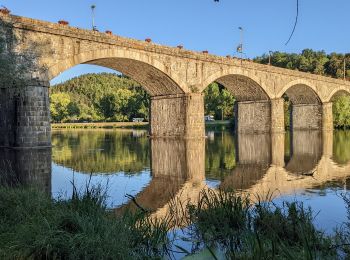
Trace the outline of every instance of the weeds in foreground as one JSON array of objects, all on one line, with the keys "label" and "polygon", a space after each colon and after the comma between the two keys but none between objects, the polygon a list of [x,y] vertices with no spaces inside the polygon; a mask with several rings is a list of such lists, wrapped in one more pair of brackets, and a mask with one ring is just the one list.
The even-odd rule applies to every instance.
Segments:
[{"label": "weeds in foreground", "polygon": [[[212,190],[202,190],[197,203],[189,205],[173,200],[170,214],[163,220],[152,219],[148,213],[140,210],[135,213],[127,212],[121,216],[115,216],[105,205],[106,194],[100,186],[89,188],[88,184],[83,192],[78,192],[75,188],[71,200],[52,200],[45,193],[34,188],[16,187],[0,187],[0,259],[136,259],[174,257],[172,253],[176,250],[186,255],[200,254],[205,250],[213,259],[218,258],[216,253],[220,252],[228,259],[324,259],[345,258],[350,256],[350,197],[344,194],[344,201],[348,204],[349,222],[339,229],[335,237],[329,237],[314,227],[312,210],[297,202],[284,203],[280,207],[268,200],[259,200],[254,204],[246,197],[237,193]],[[190,252],[174,242],[180,239],[170,237],[169,232],[179,226],[183,227],[186,242],[192,244]]]},{"label": "weeds in foreground", "polygon": [[168,242],[167,235],[168,230],[166,223],[154,222],[146,215],[127,215],[117,218],[105,208],[104,192],[98,187],[94,187],[82,193],[75,193],[72,199],[66,201],[60,200],[54,201],[42,192],[32,188],[6,188],[0,188],[0,259],[7,259],[131,259],[135,259],[149,257],[156,258],[165,256]]},{"label": "weeds in foreground", "polygon": [[223,251],[228,259],[335,259],[337,251],[332,247],[332,239],[316,229],[312,222],[313,220],[312,212],[310,208],[305,208],[302,203],[295,202],[289,203],[285,203],[280,207],[269,201],[259,201],[254,204],[246,197],[233,193],[229,193],[222,191],[207,190],[201,192],[198,203],[187,206],[185,217],[190,225],[187,229],[187,235],[191,241],[196,241],[196,244],[192,246],[192,251],[183,253],[191,254],[195,254],[199,252],[204,248],[209,249],[218,248]]}]

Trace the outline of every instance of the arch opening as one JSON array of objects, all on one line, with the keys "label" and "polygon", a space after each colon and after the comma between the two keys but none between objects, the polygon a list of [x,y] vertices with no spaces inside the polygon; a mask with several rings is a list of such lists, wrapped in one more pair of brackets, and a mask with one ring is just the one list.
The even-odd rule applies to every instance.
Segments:
[{"label": "arch opening", "polygon": [[181,94],[185,93],[184,84],[181,85],[168,75],[162,65],[152,64],[142,61],[136,59],[120,57],[106,57],[102,56],[102,58],[92,59],[87,58],[85,59],[80,58],[72,59],[76,62],[61,61],[50,68],[48,74],[49,80],[51,80],[56,76],[73,67],[80,64],[89,64],[111,69],[119,72],[127,76],[140,83],[145,90],[152,96],[164,95]]},{"label": "arch opening", "polygon": [[285,91],[282,96],[284,99],[284,110],[285,128],[292,130],[317,130],[322,128],[322,103],[320,98],[313,88],[305,84],[299,83],[289,86]]},{"label": "arch opening", "polygon": [[149,108],[150,98],[145,89],[141,84],[134,80],[117,71],[103,67],[86,64],[75,66],[54,79],[50,82],[57,83],[50,88],[50,102],[51,122],[56,123],[78,123],[117,122],[129,122],[136,118],[140,121],[148,121],[149,117]]},{"label": "arch opening", "polygon": [[[204,91],[206,95],[205,100],[205,115],[216,114],[216,118],[221,111],[221,117],[218,119],[231,119],[234,123],[235,132],[246,133],[258,133],[269,132],[271,128],[271,111],[270,98],[261,85],[251,78],[247,76],[239,74],[229,74],[227,75],[221,76],[214,80]],[[217,100],[210,106],[207,101],[212,101],[212,99]],[[217,94],[212,89],[218,89]],[[216,94],[217,97],[211,97]]]},{"label": "arch opening", "polygon": [[292,104],[292,105],[307,104],[321,104],[321,100],[315,91],[310,87],[304,84],[296,84],[289,88],[285,91],[284,95],[288,96],[289,99]]},{"label": "arch opening", "polygon": [[252,79],[246,76],[237,74],[235,75],[227,75],[219,78],[214,81],[218,83],[223,86],[235,97],[238,102],[245,101],[268,101],[269,97],[262,87],[258,83]]}]

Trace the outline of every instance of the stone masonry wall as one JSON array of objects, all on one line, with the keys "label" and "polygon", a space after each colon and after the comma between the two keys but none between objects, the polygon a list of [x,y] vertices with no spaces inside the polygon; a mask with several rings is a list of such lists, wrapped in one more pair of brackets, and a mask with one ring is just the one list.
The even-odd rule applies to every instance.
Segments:
[{"label": "stone masonry wall", "polygon": [[333,111],[332,102],[330,102],[322,104],[322,128],[325,130],[329,131],[333,130]]},{"label": "stone masonry wall", "polygon": [[15,146],[22,147],[51,146],[51,133],[49,103],[49,88],[44,86],[28,86],[20,91],[20,94],[16,106],[16,121],[15,123],[17,127],[15,142]]},{"label": "stone masonry wall", "polygon": [[322,125],[322,109],[321,105],[315,104],[300,104],[298,105],[292,105],[291,114],[291,129],[296,130],[314,130],[321,129]]},{"label": "stone masonry wall", "polygon": [[236,132],[241,133],[263,133],[270,132],[271,128],[271,107],[270,102],[266,101],[256,101],[252,102],[235,102],[235,124]]},{"label": "stone masonry wall", "polygon": [[15,142],[15,138],[16,126],[14,125],[15,119],[15,89],[11,88],[1,88],[0,91],[0,147],[9,147],[14,146]]},{"label": "stone masonry wall", "polygon": [[204,137],[204,125],[203,96],[200,94],[192,94],[190,95],[179,95],[159,96],[151,98],[151,110],[150,108],[151,126],[150,135],[153,137]]},{"label": "stone masonry wall", "polygon": [[28,87],[14,88],[16,87],[0,89],[1,94],[0,97],[0,147],[36,147],[51,146],[51,133],[49,104],[48,87],[42,86],[26,86]]}]

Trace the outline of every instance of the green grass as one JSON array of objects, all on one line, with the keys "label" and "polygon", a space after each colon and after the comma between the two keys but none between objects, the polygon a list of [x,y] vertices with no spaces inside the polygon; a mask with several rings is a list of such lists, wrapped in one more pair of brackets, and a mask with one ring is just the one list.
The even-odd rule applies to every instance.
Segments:
[{"label": "green grass", "polygon": [[[332,259],[350,257],[350,195],[343,196],[348,208],[349,220],[332,236],[327,236],[313,224],[314,217],[311,209],[298,202],[284,203],[279,207],[267,198],[254,203],[247,197],[233,192],[229,192],[209,190],[201,192],[198,203],[185,205],[173,200],[170,214],[163,220],[155,220],[146,213],[140,212],[116,215],[106,207],[105,201],[106,195],[101,187],[86,188],[82,193],[74,190],[72,198],[68,200],[53,200],[45,193],[35,188],[19,186],[19,187],[0,187],[0,259],[119,259],[172,258],[172,250],[182,251],[183,255],[198,257],[210,257],[214,259],[219,255],[228,259]],[[183,227],[186,236],[169,240],[169,233],[175,227]],[[192,250],[188,252],[176,243],[180,239],[192,243]]]},{"label": "green grass", "polygon": [[163,257],[166,253],[168,242],[167,236],[168,228],[166,223],[153,221],[145,214],[127,214],[118,218],[106,209],[104,201],[104,195],[99,188],[88,189],[82,194],[76,194],[68,201],[50,199],[45,193],[33,188],[6,188],[0,188],[0,259],[131,259],[143,259],[147,257]]},{"label": "green grass", "polygon": [[187,234],[187,240],[196,241],[192,246],[193,250],[190,252],[185,252],[189,255],[194,255],[209,249],[216,257],[213,249],[220,249],[228,259],[331,259],[337,258],[337,252],[334,246],[334,238],[326,235],[321,231],[316,229],[313,223],[313,215],[310,208],[305,208],[302,203],[295,202],[289,203],[285,203],[281,206],[277,206],[273,202],[266,200],[253,203],[246,197],[235,193],[229,193],[222,191],[216,191],[210,190],[201,192],[198,204],[186,206],[183,217],[187,219]]}]

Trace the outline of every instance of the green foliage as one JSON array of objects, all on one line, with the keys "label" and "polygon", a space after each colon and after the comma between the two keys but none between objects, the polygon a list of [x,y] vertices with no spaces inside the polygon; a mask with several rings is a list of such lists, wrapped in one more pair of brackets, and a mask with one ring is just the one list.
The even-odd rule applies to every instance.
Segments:
[{"label": "green foliage", "polygon": [[[338,78],[343,78],[344,74],[343,70],[344,58],[346,62],[346,69],[347,77],[350,77],[350,54],[339,54],[335,53],[327,54],[323,51],[315,51],[311,49],[305,49],[299,54],[294,53],[274,52],[271,55],[271,65],[279,67],[308,72],[320,75],[324,75],[333,77]],[[254,61],[260,63],[264,64],[268,64],[269,60],[269,55],[265,54],[255,58]]]},{"label": "green foliage", "polygon": [[[71,168],[75,171],[86,173],[93,173],[106,174],[118,172],[135,173],[142,171],[145,167],[149,167],[149,143],[146,135],[136,138],[133,137],[133,131],[116,131],[73,130],[69,131],[54,131],[52,134],[52,144],[55,148],[52,155],[53,160],[56,164]],[[145,133],[142,130],[136,133]]]},{"label": "green foliage", "polygon": [[0,187],[0,259],[133,259],[160,258],[165,255],[168,242],[167,234],[169,226],[164,222],[155,222],[147,215],[138,213],[134,215],[116,216],[106,209],[104,200],[105,195],[99,187],[88,188],[82,193],[75,192],[71,200],[65,201],[60,200],[54,201],[47,194],[32,188],[19,188],[15,189]]},{"label": "green foliage", "polygon": [[[221,190],[216,191],[212,190],[203,190],[200,195],[198,203],[188,205],[183,216],[187,221],[188,228],[187,229],[188,241],[193,241],[192,251],[187,253],[194,255],[203,249],[208,249],[213,252],[212,248],[220,248],[226,255],[226,259],[336,259],[337,253],[334,247],[332,247],[332,238],[327,236],[322,232],[316,229],[313,223],[313,215],[310,208],[305,208],[302,203],[295,202],[289,203],[283,203],[280,207],[267,199],[253,203],[248,197],[234,193],[228,193]],[[183,212],[178,210],[172,212]]]},{"label": "green foliage", "polygon": [[[77,77],[52,87],[51,90],[51,101],[56,103],[50,107],[53,121],[58,122],[85,121],[129,121],[134,117],[140,117],[148,120],[149,95],[136,82],[126,77],[110,73],[102,73],[100,74],[88,74]],[[67,105],[67,98],[69,101]]]},{"label": "green foliage", "polygon": [[204,94],[205,95],[204,99],[205,107],[204,106],[205,111],[205,115],[213,115],[214,118],[223,120],[228,119],[232,119],[233,115],[233,108],[235,99],[231,93],[226,89],[222,86],[216,83],[212,83],[205,89]]},{"label": "green foliage", "polygon": [[346,165],[350,160],[350,131],[349,131],[338,130],[334,132],[333,139],[333,144],[334,142],[333,149],[333,154],[332,159],[337,163],[341,165]]},{"label": "green foliage", "polygon": [[344,95],[336,98],[333,102],[333,116],[334,126],[337,128],[345,128],[350,127],[350,96],[348,95]]},{"label": "green foliage", "polygon": [[218,179],[222,180],[229,175],[230,175],[236,166],[235,153],[235,141],[233,135],[226,131],[219,132],[215,134],[215,132],[210,131],[209,134],[214,134],[214,138],[212,141],[209,137],[205,145],[205,166],[206,174],[207,178],[211,178]]},{"label": "green foliage", "polygon": [[51,98],[50,107],[51,115],[52,119],[56,122],[60,122],[61,121],[69,115],[68,108],[68,106],[71,102],[70,97],[68,94],[64,93],[58,93],[56,94],[52,94],[50,98]]}]

